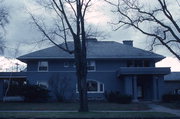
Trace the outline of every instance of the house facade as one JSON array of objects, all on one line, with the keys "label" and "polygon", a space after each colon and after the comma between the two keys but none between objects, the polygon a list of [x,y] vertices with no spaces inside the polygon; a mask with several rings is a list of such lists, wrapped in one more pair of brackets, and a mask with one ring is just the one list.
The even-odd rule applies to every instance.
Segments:
[{"label": "house facade", "polygon": [[[91,100],[105,100],[105,92],[120,92],[121,94],[125,94],[132,95],[134,101],[145,100],[157,101],[160,100],[162,95],[167,92],[163,90],[165,86],[164,83],[164,75],[169,74],[170,72],[170,68],[159,68],[155,67],[155,63],[161,60],[166,57],[154,53],[133,47],[133,41],[123,41],[123,44],[118,42],[110,41],[98,41],[95,39],[88,39],[87,46],[87,64],[88,72],[87,77],[88,99]],[[66,52],[62,50],[55,46],[48,48],[27,54],[20,57],[18,59],[26,63],[27,63],[27,67],[26,78],[28,82],[34,84],[43,85],[47,87],[51,92],[52,100],[56,100],[59,98],[63,98],[67,100],[78,100],[79,96],[77,85],[76,70],[76,66],[74,60],[74,55]],[[68,42],[69,49],[73,49],[73,42]],[[60,45],[65,47],[64,43]]]}]

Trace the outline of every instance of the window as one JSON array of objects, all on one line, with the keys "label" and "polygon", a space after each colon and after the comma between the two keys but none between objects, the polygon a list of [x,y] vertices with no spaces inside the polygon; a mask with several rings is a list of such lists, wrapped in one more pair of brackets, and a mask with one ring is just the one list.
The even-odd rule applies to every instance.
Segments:
[{"label": "window", "polygon": [[127,63],[127,67],[149,67],[149,61],[145,60],[128,60]]},{"label": "window", "polygon": [[98,83],[95,81],[87,81],[87,90],[90,91],[98,91]]},{"label": "window", "polygon": [[[87,83],[87,93],[104,93],[104,84],[94,80],[88,80]],[[78,94],[78,88],[76,84],[76,90]]]},{"label": "window", "polygon": [[73,63],[73,67],[75,68],[76,67],[76,63],[74,61]]},{"label": "window", "polygon": [[70,63],[68,62],[64,62],[64,67],[69,67],[70,65]]},{"label": "window", "polygon": [[134,61],[132,60],[128,60],[127,63],[127,67],[134,67]]},{"label": "window", "polygon": [[48,62],[46,61],[39,61],[38,67],[38,71],[48,71]]},{"label": "window", "polygon": [[180,95],[180,89],[177,89],[177,94]]},{"label": "window", "polygon": [[96,65],[95,61],[90,60],[88,61],[87,62],[87,70],[90,71],[95,71],[96,69]]},{"label": "window", "polygon": [[180,95],[180,89],[176,89],[172,92],[175,94]]},{"label": "window", "polygon": [[100,92],[104,92],[104,86],[101,82],[100,85]]}]

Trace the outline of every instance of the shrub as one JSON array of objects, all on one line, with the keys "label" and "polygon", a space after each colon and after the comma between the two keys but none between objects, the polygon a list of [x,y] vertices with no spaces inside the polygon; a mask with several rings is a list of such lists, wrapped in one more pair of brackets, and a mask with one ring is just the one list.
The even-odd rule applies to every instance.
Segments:
[{"label": "shrub", "polygon": [[180,102],[180,95],[176,94],[164,94],[162,97],[162,101],[165,102]]},{"label": "shrub", "polygon": [[24,90],[24,86],[23,85],[11,84],[8,91],[7,96],[22,96],[23,95],[22,92]]},{"label": "shrub", "polygon": [[49,93],[48,89],[43,86],[39,85],[33,85],[27,84],[23,85],[11,84],[7,94],[7,96],[22,96],[24,97],[24,101],[29,102],[46,102],[50,96],[49,97]]},{"label": "shrub", "polygon": [[23,90],[23,96],[25,97],[25,101],[28,102],[45,102],[49,100],[47,99],[51,96],[49,96],[49,92],[48,89],[43,86],[39,85],[27,85],[25,88],[24,92]]},{"label": "shrub", "polygon": [[112,92],[112,91],[108,93],[106,92],[105,91],[105,96],[108,102],[113,102],[123,104],[128,104],[132,102],[132,96],[124,94],[120,94],[120,92]]}]

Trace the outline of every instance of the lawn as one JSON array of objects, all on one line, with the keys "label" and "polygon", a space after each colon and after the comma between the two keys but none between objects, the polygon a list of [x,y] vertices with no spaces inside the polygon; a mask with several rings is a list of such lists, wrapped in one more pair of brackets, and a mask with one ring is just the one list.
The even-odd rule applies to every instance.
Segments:
[{"label": "lawn", "polygon": [[[79,106],[79,104],[77,103],[0,103],[0,110],[41,110],[39,111],[48,110],[59,110],[57,111],[66,110],[70,110],[68,111],[74,110],[78,110]],[[133,111],[146,110],[151,109],[145,104],[137,103],[129,104],[125,104],[107,103],[103,103],[97,102],[99,103],[91,102],[89,104],[89,110],[104,110],[121,111]]]},{"label": "lawn", "polygon": [[[137,112],[143,110],[143,111],[151,109],[145,104],[138,103],[128,104],[122,104],[110,103],[90,102],[89,105],[90,112],[86,113],[74,112],[47,112],[48,110],[55,111],[65,111],[63,110],[70,111],[77,111],[79,106],[79,104],[77,103],[0,103],[0,111],[6,110],[7,111],[16,111],[20,110],[37,111],[47,111],[45,112],[0,112],[0,118],[73,118],[95,118],[93,117],[100,118],[117,118],[124,117],[122,118],[135,117],[159,117],[163,118],[164,117],[175,117],[177,116],[172,114],[161,112]],[[104,111],[108,110],[115,111],[136,111],[134,112],[92,112],[95,111],[101,111],[99,110],[104,110]]]},{"label": "lawn", "polygon": [[85,113],[75,112],[44,112],[24,112],[26,113],[8,112],[4,113],[0,112],[0,118],[122,118],[131,118],[131,117],[135,118],[140,117],[138,118],[151,117],[157,117],[161,118],[166,117],[176,117],[175,115],[167,113],[157,112],[110,112],[89,112]]}]

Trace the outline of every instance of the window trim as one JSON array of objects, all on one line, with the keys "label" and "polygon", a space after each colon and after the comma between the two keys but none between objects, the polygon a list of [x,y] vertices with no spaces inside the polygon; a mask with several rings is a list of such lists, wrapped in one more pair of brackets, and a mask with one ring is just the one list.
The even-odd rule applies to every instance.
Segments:
[{"label": "window trim", "polygon": [[[38,64],[38,72],[48,72],[49,70],[49,65],[48,61],[39,61]],[[40,63],[42,62],[46,62],[47,64],[47,70],[40,70]]]},{"label": "window trim", "polygon": [[[99,90],[95,91],[87,91],[88,94],[97,93],[104,93],[105,87],[104,89],[105,86],[103,85],[105,84],[96,80],[92,80],[88,79],[87,82],[90,81],[95,81],[96,82],[98,87],[96,88]],[[78,85],[76,83],[76,93],[79,93],[78,89]],[[102,84],[103,91],[100,91],[100,85]]]}]

